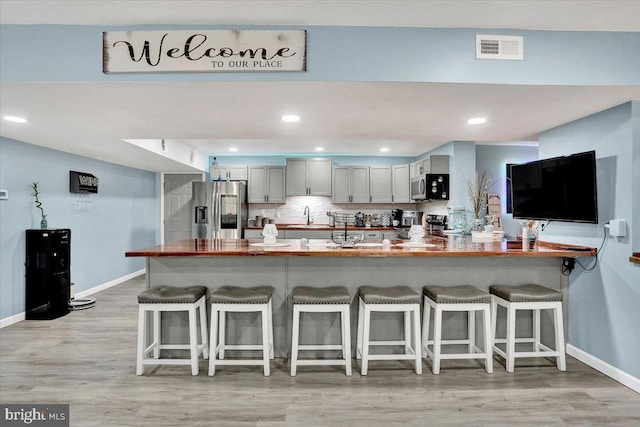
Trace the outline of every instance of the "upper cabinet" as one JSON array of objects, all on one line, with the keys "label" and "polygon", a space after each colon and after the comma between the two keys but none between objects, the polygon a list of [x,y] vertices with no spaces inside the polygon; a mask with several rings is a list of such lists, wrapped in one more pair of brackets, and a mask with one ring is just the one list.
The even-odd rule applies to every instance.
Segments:
[{"label": "upper cabinet", "polygon": [[235,181],[244,180],[244,181],[248,180],[248,169],[246,165],[240,166],[229,166],[217,165],[215,166],[211,166],[210,173],[211,179],[214,181],[219,179],[221,180],[225,180],[227,179]]},{"label": "upper cabinet", "polygon": [[415,162],[411,164],[411,176],[415,176],[423,174],[449,174],[449,155],[431,155]]},{"label": "upper cabinet", "polygon": [[369,170],[370,182],[370,203],[390,203],[393,201],[392,186],[392,166],[370,166]]},{"label": "upper cabinet", "polygon": [[287,196],[305,195],[328,196],[332,196],[332,178],[331,159],[305,158],[287,158],[286,181]]},{"label": "upper cabinet", "polygon": [[286,203],[285,186],[285,166],[250,166],[248,169],[249,180],[248,178],[248,203]]},{"label": "upper cabinet", "polygon": [[335,203],[370,203],[369,180],[369,166],[337,166],[333,168],[333,182],[332,201]]},{"label": "upper cabinet", "polygon": [[396,165],[392,166],[392,177],[391,181],[392,185],[392,203],[411,203],[410,192],[410,165],[406,164],[407,165]]}]

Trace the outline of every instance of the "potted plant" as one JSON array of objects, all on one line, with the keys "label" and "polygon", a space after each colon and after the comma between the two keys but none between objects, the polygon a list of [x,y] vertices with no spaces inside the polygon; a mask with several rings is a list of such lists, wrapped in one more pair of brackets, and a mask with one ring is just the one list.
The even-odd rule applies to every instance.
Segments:
[{"label": "potted plant", "polygon": [[35,182],[33,182],[31,186],[32,190],[33,190],[32,194],[35,198],[35,202],[36,208],[38,208],[41,212],[41,224],[40,222],[41,229],[46,229],[48,225],[47,223],[47,219],[46,215],[42,206],[42,202],[39,199],[40,192],[39,189],[39,183]]}]

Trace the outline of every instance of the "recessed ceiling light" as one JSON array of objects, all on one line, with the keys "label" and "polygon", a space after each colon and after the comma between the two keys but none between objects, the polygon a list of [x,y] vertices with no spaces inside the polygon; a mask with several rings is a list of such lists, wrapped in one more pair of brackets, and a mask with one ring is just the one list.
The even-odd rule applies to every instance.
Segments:
[{"label": "recessed ceiling light", "polygon": [[473,125],[478,124],[482,124],[486,122],[487,120],[486,118],[482,117],[475,117],[477,118],[472,118],[467,121],[468,124]]},{"label": "recessed ceiling light", "polygon": [[292,123],[297,122],[300,120],[300,116],[296,115],[288,114],[290,115],[283,115],[282,118],[283,121],[288,123]]},{"label": "recessed ceiling light", "polygon": [[229,151],[233,152],[237,152],[238,150],[239,149],[235,147],[231,147],[230,146]]},{"label": "recessed ceiling light", "polygon": [[25,123],[28,121],[24,118],[15,116],[3,116],[3,119],[10,122],[21,123]]},{"label": "recessed ceiling light", "polygon": [[322,152],[320,151],[324,151],[324,148],[322,147],[315,147],[315,151]]},{"label": "recessed ceiling light", "polygon": [[385,147],[381,148],[380,147],[380,152],[388,152],[389,150],[389,148]]}]

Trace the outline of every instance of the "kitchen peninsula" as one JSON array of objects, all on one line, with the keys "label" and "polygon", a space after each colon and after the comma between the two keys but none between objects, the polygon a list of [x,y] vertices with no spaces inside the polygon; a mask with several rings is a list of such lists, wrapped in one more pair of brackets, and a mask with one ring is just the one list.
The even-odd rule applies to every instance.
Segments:
[{"label": "kitchen peninsula", "polygon": [[[273,312],[276,357],[286,356],[290,344],[291,322],[291,291],[296,286],[346,286],[354,297],[351,313],[353,328],[357,323],[357,302],[354,296],[361,285],[393,286],[406,284],[419,292],[424,285],[449,285],[470,284],[486,290],[492,284],[512,284],[535,283],[560,290],[566,295],[567,280],[562,273],[563,259],[596,255],[596,249],[538,242],[532,247],[526,242],[509,243],[505,241],[476,243],[468,236],[427,236],[424,241],[428,247],[402,247],[400,240],[389,246],[359,247],[348,249],[326,246],[320,241],[311,240],[309,245],[303,245],[299,239],[278,240],[283,246],[265,247],[257,246],[262,240],[187,239],[127,252],[126,257],[146,257],[147,287],[164,285],[181,286],[204,285],[211,290],[226,285],[246,287],[261,285],[274,286]],[[235,335],[234,321],[241,322],[243,326],[257,324],[250,333],[244,333],[240,340],[258,340],[259,321],[232,314],[228,323],[229,333]],[[401,320],[389,314],[373,321],[384,323],[375,328],[378,334],[401,333]],[[315,318],[305,324],[304,334],[314,334],[313,324],[329,320]],[[330,335],[322,338],[327,341],[338,340],[337,336]]]}]

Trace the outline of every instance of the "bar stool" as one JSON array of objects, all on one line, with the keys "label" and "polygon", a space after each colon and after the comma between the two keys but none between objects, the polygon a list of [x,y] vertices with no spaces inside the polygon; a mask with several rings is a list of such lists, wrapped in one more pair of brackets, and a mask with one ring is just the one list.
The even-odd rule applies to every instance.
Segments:
[{"label": "bar stool", "polygon": [[[557,368],[562,371],[566,371],[565,347],[563,325],[562,302],[562,293],[536,284],[526,284],[524,285],[514,286],[492,285],[489,290],[492,295],[492,329],[494,336],[494,351],[506,359],[506,372],[513,372],[515,357],[556,357]],[[553,310],[555,337],[555,351],[540,342],[540,312],[543,308]],[[533,310],[533,332],[531,338],[515,338],[516,310]],[[496,338],[496,322],[498,305],[507,309],[507,327],[506,338],[502,339]],[[516,351],[515,346],[519,343],[533,343],[533,351]],[[506,343],[506,351],[502,351],[496,344]]]},{"label": "bar stool", "polygon": [[[210,341],[209,376],[214,376],[216,365],[222,366],[227,365],[264,365],[264,376],[270,376],[270,359],[274,359],[273,336],[272,303],[273,288],[269,286],[262,286],[246,288],[231,286],[224,286],[211,293],[211,312]],[[227,312],[261,312],[262,344],[234,344],[230,345],[226,343],[226,316]],[[239,359],[225,359],[225,350],[243,350],[262,351],[262,359],[243,358]]]},{"label": "bar stool", "polygon": [[[183,288],[166,286],[162,286],[154,288],[147,289],[138,295],[139,311],[136,374],[143,375],[145,365],[191,365],[191,375],[199,375],[198,357],[202,352],[204,359],[208,358],[209,352],[207,340],[207,329],[205,301],[207,288],[203,286],[196,286]],[[188,311],[189,325],[189,344],[161,344],[161,313],[170,311]],[[190,349],[190,358],[186,359],[169,358],[160,360],[160,353],[162,349],[174,350],[179,349]],[[147,347],[146,340],[147,335],[146,326],[147,311],[153,313],[153,343]],[[197,323],[196,310],[199,310],[200,327],[202,344],[197,344]],[[153,349],[153,358],[145,357]]]},{"label": "bar stool", "polygon": [[[432,359],[432,370],[433,374],[439,374],[441,359],[485,359],[485,369],[487,373],[493,373],[492,353],[490,304],[491,298],[490,294],[472,286],[463,285],[450,287],[440,286],[427,286],[423,287],[424,303],[422,342],[426,356]],[[442,340],[442,318],[443,312],[462,312],[467,312],[468,316],[467,326],[468,338],[460,340]],[[483,315],[483,326],[484,350],[479,349],[475,344],[475,311],[481,311]],[[442,345],[456,345],[459,344],[467,344],[468,351],[464,353],[441,353]],[[432,340],[429,339],[429,326],[432,308],[434,312],[434,335]],[[433,351],[429,350],[429,345],[433,345]]]},{"label": "bar stool", "polygon": [[[367,375],[368,365],[369,360],[414,360],[416,374],[422,374],[420,324],[420,295],[407,286],[384,287],[362,286],[359,290],[359,303],[356,358],[361,359],[361,375]],[[372,312],[404,312],[404,339],[395,341],[370,341],[370,321]],[[397,346],[402,344],[405,348],[405,354],[379,354],[373,355],[369,354],[369,346]]]},{"label": "bar stool", "polygon": [[[350,377],[352,373],[351,358],[350,317],[350,310],[351,296],[346,288],[340,286],[321,288],[298,286],[292,291],[293,309],[293,317],[291,363],[291,376],[296,376],[297,365],[338,365],[345,366],[346,375]],[[325,344],[299,345],[299,339],[300,317],[302,312],[340,313],[341,323],[341,344]],[[309,350],[341,350],[343,359],[308,359],[298,360],[298,352]]]}]

